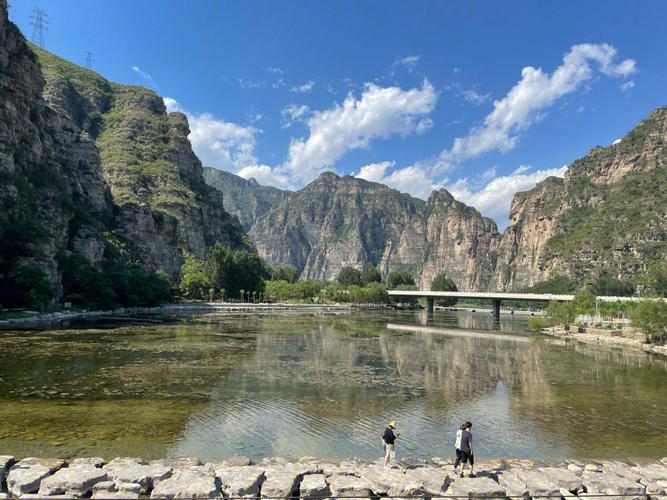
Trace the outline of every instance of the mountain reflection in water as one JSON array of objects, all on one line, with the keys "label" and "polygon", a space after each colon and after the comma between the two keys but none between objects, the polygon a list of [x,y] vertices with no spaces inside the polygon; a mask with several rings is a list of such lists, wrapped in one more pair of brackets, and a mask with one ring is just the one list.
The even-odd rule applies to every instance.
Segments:
[{"label": "mountain reflection in water", "polygon": [[452,455],[454,431],[463,420],[473,420],[478,457],[570,458],[575,457],[660,457],[667,454],[667,422],[662,410],[667,404],[667,371],[664,361],[640,353],[627,354],[586,345],[558,345],[554,340],[529,334],[525,317],[506,317],[496,326],[488,314],[436,312],[431,321],[423,314],[408,312],[338,314],[201,315],[148,324],[81,325],[76,328],[50,332],[4,332],[0,338],[0,377],[7,389],[0,396],[0,418],[7,423],[0,431],[0,451],[7,453],[64,456],[74,454],[164,456],[195,456],[205,459],[242,454],[255,458],[265,456],[376,457],[381,453],[379,436],[389,419],[398,419],[400,430],[399,455],[421,457]]}]

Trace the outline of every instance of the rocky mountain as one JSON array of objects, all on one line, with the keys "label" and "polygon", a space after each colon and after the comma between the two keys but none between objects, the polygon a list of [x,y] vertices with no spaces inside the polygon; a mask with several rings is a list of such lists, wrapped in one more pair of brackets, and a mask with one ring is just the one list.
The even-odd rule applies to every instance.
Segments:
[{"label": "rocky mountain", "polygon": [[667,257],[667,108],[659,108],[619,141],[608,147],[597,147],[571,165],[564,179],[548,178],[529,191],[516,194],[511,205],[510,222],[503,234],[499,233],[494,222],[481,216],[476,210],[457,201],[445,190],[436,191],[424,202],[379,184],[327,173],[269,210],[254,223],[250,233],[262,255],[272,264],[293,264],[304,278],[333,279],[344,265],[360,267],[369,262],[385,273],[395,268],[412,270],[421,287],[427,288],[437,273],[444,271],[463,289],[494,290],[520,290],[561,274],[579,283],[591,282],[604,274],[621,279],[636,278]]},{"label": "rocky mountain", "polygon": [[271,209],[254,224],[250,234],[261,255],[272,264],[290,264],[295,266],[303,278],[333,280],[343,266],[361,266],[369,262],[386,274],[390,269],[406,269],[421,277],[422,285],[427,287],[438,272],[445,270],[464,288],[486,286],[495,265],[493,250],[499,234],[494,222],[483,217],[474,209],[454,200],[446,190],[434,191],[427,203],[383,185],[348,176],[341,177],[327,172]]},{"label": "rocky mountain", "polygon": [[238,217],[245,230],[249,231],[254,223],[266,213],[269,209],[289,196],[291,192],[273,187],[260,185],[254,178],[245,179],[232,173],[209,167],[204,167],[204,179],[207,184],[221,191],[224,195],[224,206],[225,210]]},{"label": "rocky mountain", "polygon": [[608,147],[597,147],[570,166],[564,179],[547,179],[528,192],[518,193],[513,200],[510,216],[510,223],[501,240],[494,286],[500,289],[518,289],[561,274],[581,282],[592,281],[604,272],[621,279],[637,277],[667,256],[667,107],[656,110],[618,142]]},{"label": "rocky mountain", "polygon": [[27,43],[15,25],[8,21],[6,0],[0,0],[0,286],[9,286],[11,271],[25,265],[34,265],[45,273],[55,298],[62,294],[63,261],[74,254],[96,267],[101,264],[111,245],[149,268],[163,270],[173,282],[177,279],[184,251],[203,256],[211,244],[222,242],[238,248],[251,246],[237,219],[224,211],[222,194],[204,183],[202,168],[187,139],[189,131],[186,117],[180,113],[167,114],[162,99],[150,90],[109,82],[96,73],[79,67]]}]

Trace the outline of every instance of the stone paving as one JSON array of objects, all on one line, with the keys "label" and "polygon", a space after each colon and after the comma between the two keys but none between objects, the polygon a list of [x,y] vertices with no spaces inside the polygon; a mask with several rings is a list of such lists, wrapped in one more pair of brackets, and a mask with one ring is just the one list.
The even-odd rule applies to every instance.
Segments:
[{"label": "stone paving", "polygon": [[330,498],[427,497],[453,496],[467,498],[529,498],[548,497],[561,498],[605,496],[614,499],[667,499],[667,457],[657,462],[639,464],[617,461],[568,461],[556,464],[542,464],[526,460],[495,460],[477,464],[475,477],[456,477],[449,459],[416,460],[404,459],[388,469],[379,463],[353,459],[337,462],[308,458],[292,461],[277,457],[264,459],[255,464],[243,456],[204,463],[195,458],[162,459],[148,462],[137,458],[119,457],[108,462],[98,457],[76,459],[71,461],[30,457],[18,461],[10,456],[0,456],[0,499],[17,498],[189,498],[287,498],[320,499]]}]

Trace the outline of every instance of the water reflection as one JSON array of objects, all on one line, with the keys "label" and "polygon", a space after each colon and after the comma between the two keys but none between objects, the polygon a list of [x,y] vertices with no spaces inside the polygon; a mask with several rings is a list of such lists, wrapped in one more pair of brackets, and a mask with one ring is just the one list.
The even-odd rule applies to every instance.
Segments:
[{"label": "water reflection", "polygon": [[424,457],[451,454],[452,435],[457,425],[466,418],[475,422],[478,455],[489,457],[563,458],[576,456],[655,457],[667,455],[667,421],[662,410],[667,403],[667,363],[641,353],[628,354],[586,345],[558,345],[555,339],[536,338],[526,331],[527,318],[504,317],[494,331],[492,315],[436,312],[432,320],[419,312],[379,313],[367,314],[315,315],[283,314],[257,315],[207,315],[138,325],[114,324],[49,332],[11,332],[0,336],[0,380],[6,389],[0,395],[0,419],[8,424],[0,428],[0,453],[63,455],[79,454],[218,457],[241,453],[255,458],[268,455],[341,457],[378,455],[379,435],[388,419],[398,419],[403,433],[399,450],[405,455]]}]

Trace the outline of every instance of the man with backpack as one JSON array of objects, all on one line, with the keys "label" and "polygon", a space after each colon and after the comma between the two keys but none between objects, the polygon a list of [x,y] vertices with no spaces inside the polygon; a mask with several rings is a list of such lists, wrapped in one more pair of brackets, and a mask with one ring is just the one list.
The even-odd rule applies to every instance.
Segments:
[{"label": "man with backpack", "polygon": [[391,462],[395,457],[395,441],[400,434],[396,431],[396,421],[392,421],[388,425],[382,435],[382,440],[384,444],[384,466],[389,467]]}]

